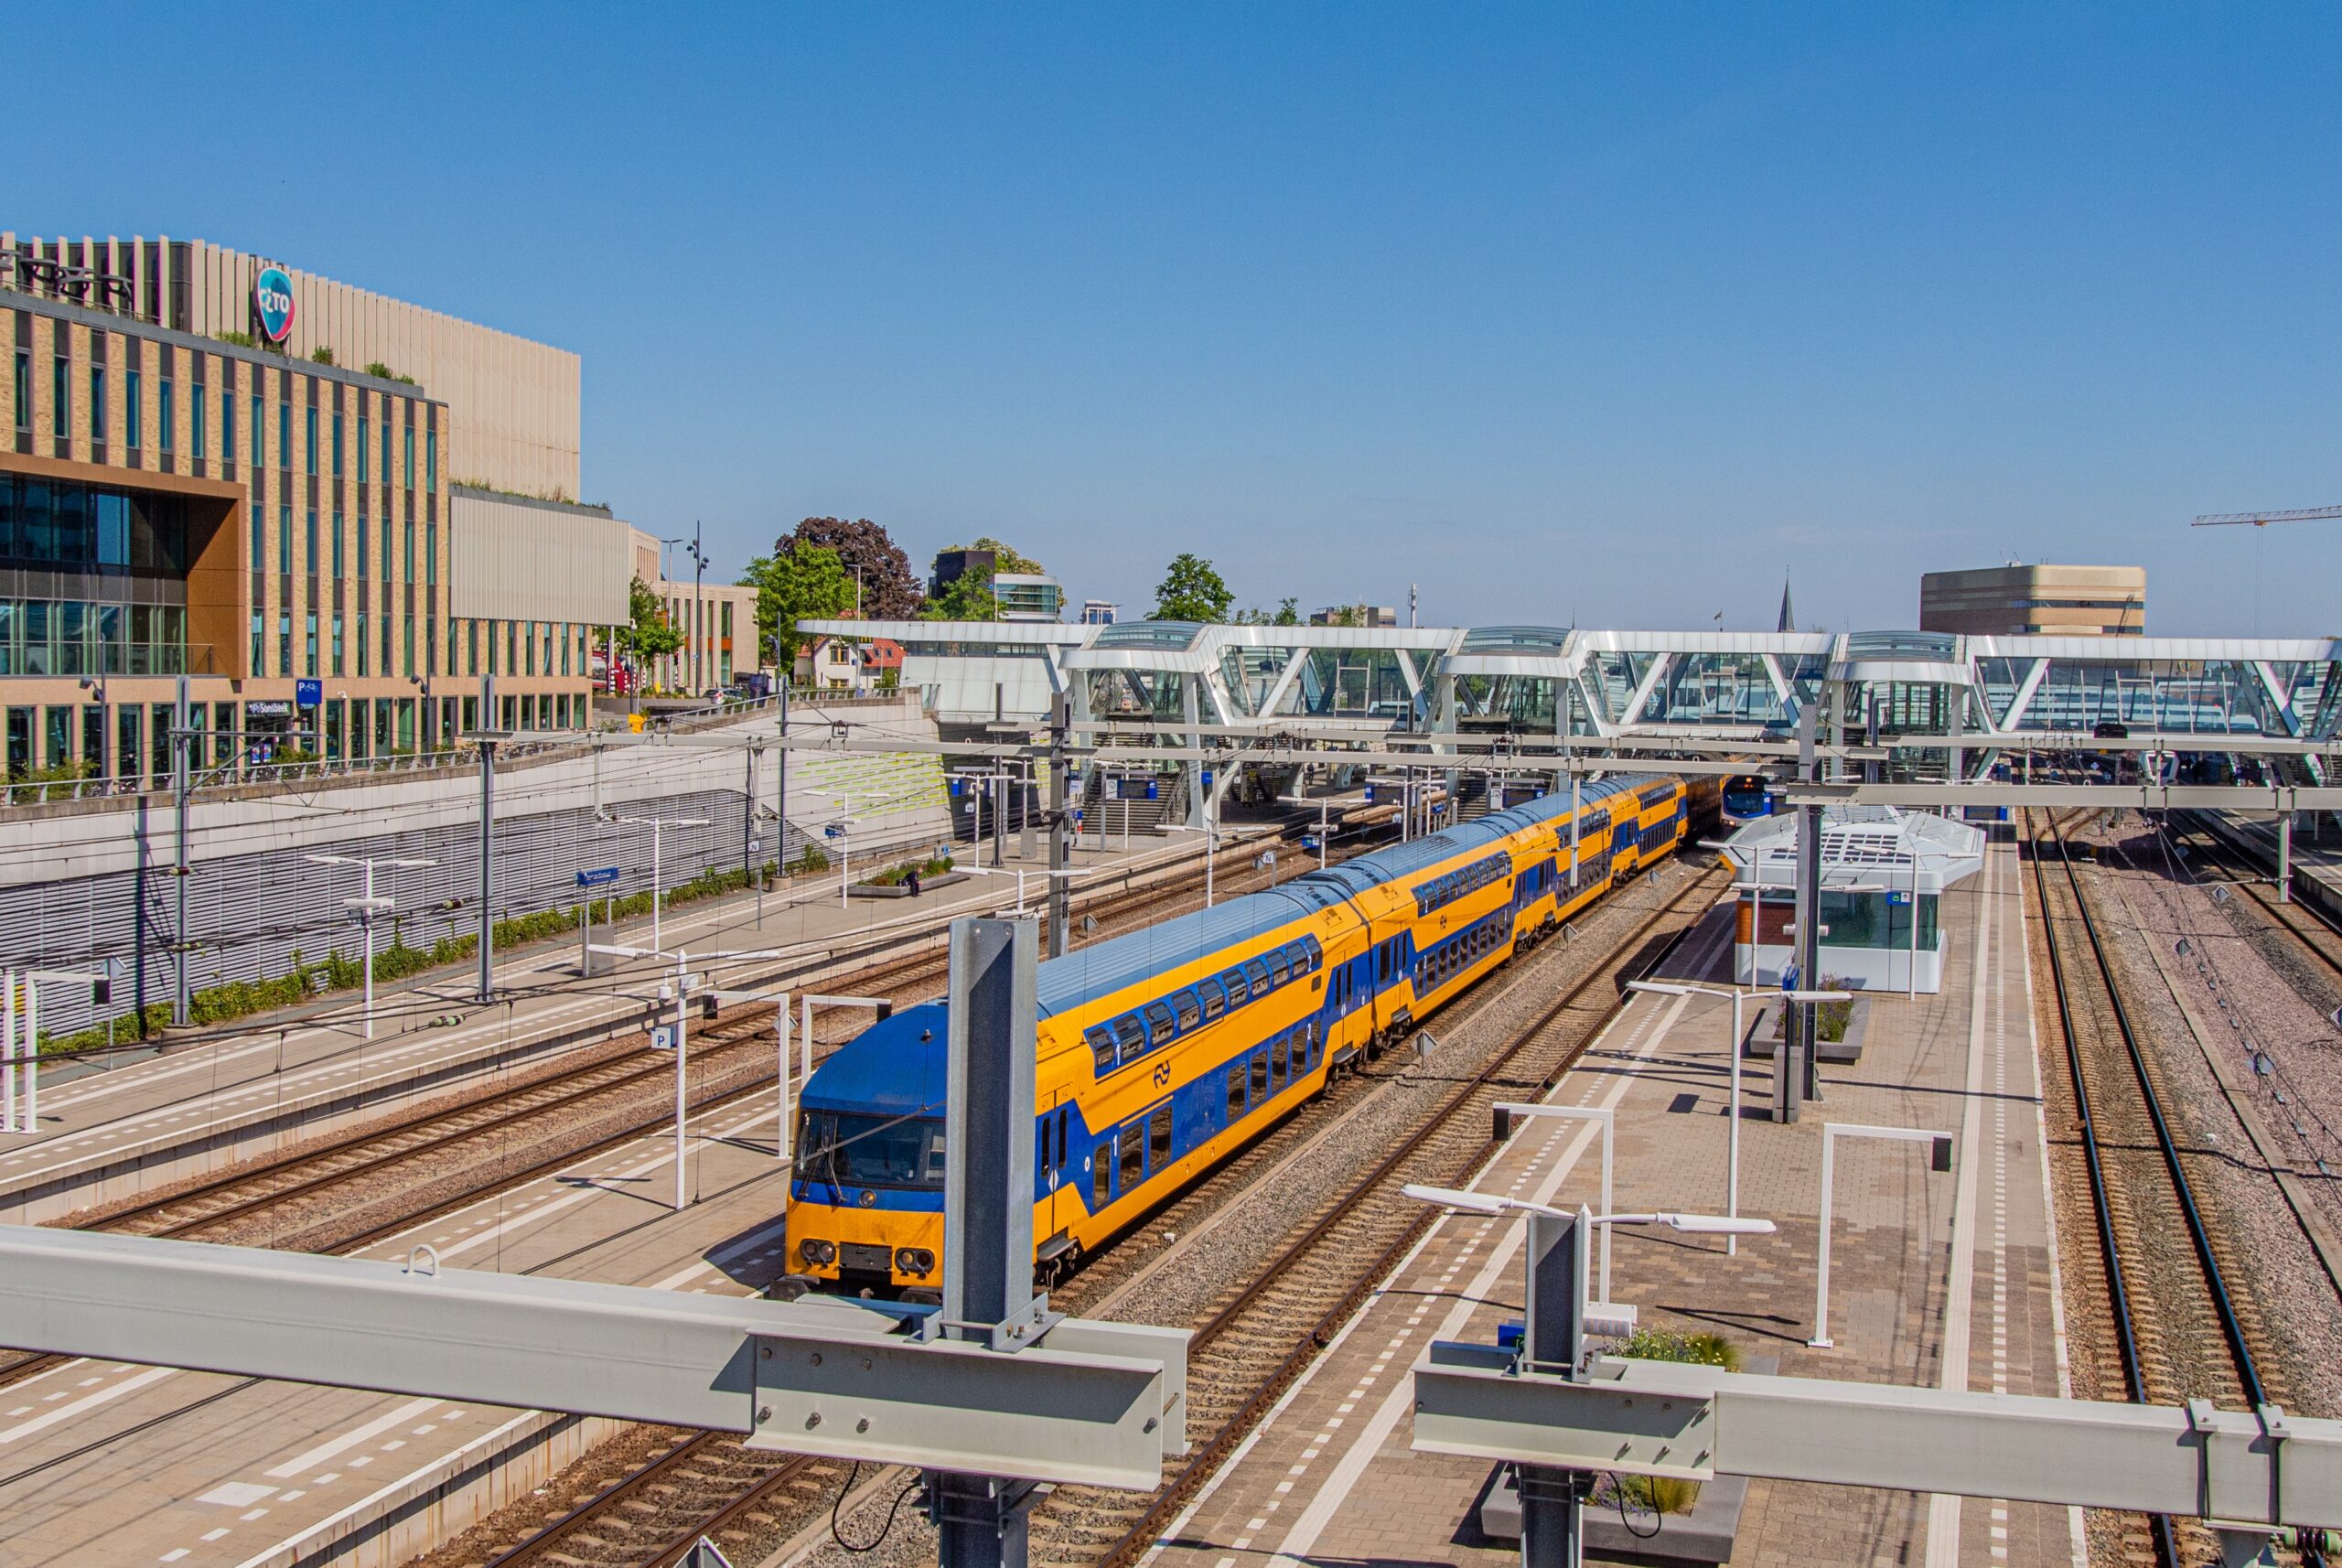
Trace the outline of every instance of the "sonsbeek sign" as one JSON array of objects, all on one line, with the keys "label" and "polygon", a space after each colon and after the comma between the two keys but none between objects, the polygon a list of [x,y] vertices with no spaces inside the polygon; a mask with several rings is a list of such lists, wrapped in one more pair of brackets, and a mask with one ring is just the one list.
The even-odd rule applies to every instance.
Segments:
[{"label": "sonsbeek sign", "polygon": [[255,322],[263,337],[271,344],[281,344],[288,338],[295,319],[296,308],[290,276],[284,269],[272,265],[262,270],[255,278],[252,290],[252,304]]}]

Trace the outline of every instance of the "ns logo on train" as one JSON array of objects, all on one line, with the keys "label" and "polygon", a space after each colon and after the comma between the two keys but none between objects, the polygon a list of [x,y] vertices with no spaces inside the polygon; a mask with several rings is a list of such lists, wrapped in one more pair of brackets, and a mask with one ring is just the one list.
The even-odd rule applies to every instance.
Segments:
[{"label": "ns logo on train", "polygon": [[295,319],[296,308],[289,275],[284,269],[272,265],[262,270],[255,279],[252,290],[252,306],[255,322],[265,339],[272,344],[282,344],[289,335]]}]

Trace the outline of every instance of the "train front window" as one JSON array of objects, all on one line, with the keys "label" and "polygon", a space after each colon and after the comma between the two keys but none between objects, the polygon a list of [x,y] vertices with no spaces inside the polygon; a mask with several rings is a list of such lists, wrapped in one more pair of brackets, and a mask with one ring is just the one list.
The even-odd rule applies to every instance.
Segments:
[{"label": "train front window", "polygon": [[945,1178],[945,1131],[941,1119],[809,1111],[802,1115],[800,1126],[800,1174],[804,1178],[852,1187],[942,1190]]}]

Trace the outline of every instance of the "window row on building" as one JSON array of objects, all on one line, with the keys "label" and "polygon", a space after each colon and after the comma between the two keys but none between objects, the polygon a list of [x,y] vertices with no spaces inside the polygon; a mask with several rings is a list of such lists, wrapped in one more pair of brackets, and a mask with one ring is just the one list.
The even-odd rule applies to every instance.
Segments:
[{"label": "window row on building", "polygon": [[[440,737],[478,726],[478,698],[347,698],[336,695],[307,710],[277,699],[191,703],[188,764],[199,781],[206,773],[311,757],[335,762],[409,754]],[[89,703],[5,705],[5,762],[9,776],[77,768],[86,777],[167,781],[174,770],[171,744],[174,706],[171,703]],[[581,727],[588,721],[585,693],[502,695],[494,716],[500,728],[525,732]]]},{"label": "window row on building", "polygon": [[72,319],[18,309],[6,312],[13,324],[6,408],[0,411],[0,428],[15,432],[19,451],[36,451],[35,438],[46,438],[53,449],[41,455],[169,471],[197,472],[179,464],[205,464],[218,478],[231,478],[244,467],[432,495],[439,493],[439,408],[426,398],[384,391],[377,381],[310,361],[262,364],[259,358],[156,341]]},{"label": "window row on building", "polygon": [[252,613],[248,665],[255,677],[482,676],[581,677],[589,673],[590,628],[575,624],[474,619],[448,623],[443,656],[437,617],[370,615],[367,610],[325,612],[261,609]]}]

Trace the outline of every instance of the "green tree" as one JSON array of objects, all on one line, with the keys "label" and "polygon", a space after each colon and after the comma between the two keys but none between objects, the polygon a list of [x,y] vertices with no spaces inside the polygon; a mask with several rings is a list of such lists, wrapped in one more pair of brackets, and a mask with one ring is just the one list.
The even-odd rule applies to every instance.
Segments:
[{"label": "green tree", "polygon": [[947,552],[962,550],[993,552],[994,557],[994,571],[1013,575],[1046,575],[1046,569],[1041,564],[991,536],[978,536],[970,544],[951,546]]},{"label": "green tree", "polygon": [[1273,612],[1254,607],[1236,613],[1232,618],[1234,624],[1289,626],[1298,624],[1297,598],[1289,596],[1281,601],[1278,608]]},{"label": "green tree", "polygon": [[670,623],[664,606],[656,594],[638,576],[631,580],[629,589],[629,623],[617,632],[620,650],[633,660],[638,672],[651,660],[673,653],[683,645],[683,634]]},{"label": "green tree", "polygon": [[739,583],[757,588],[757,622],[759,653],[769,650],[776,663],[784,670],[790,669],[807,639],[796,628],[801,619],[843,618],[853,614],[855,586],[836,550],[801,545],[781,555],[753,558]]},{"label": "green tree", "polygon": [[940,595],[928,597],[921,612],[922,618],[948,621],[989,621],[997,618],[998,603],[992,587],[992,573],[984,571],[969,571],[950,584]]},{"label": "green tree", "polygon": [[919,581],[912,574],[908,556],[892,540],[884,527],[867,519],[847,520],[833,517],[804,518],[792,532],[776,540],[775,556],[784,556],[805,547],[834,550],[850,580],[860,580],[860,615],[872,619],[908,619],[919,617],[922,596]]},{"label": "green tree", "polygon": [[1235,596],[1211,563],[1191,553],[1181,553],[1169,563],[1165,579],[1157,586],[1157,603],[1147,619],[1219,623],[1227,619]]}]

